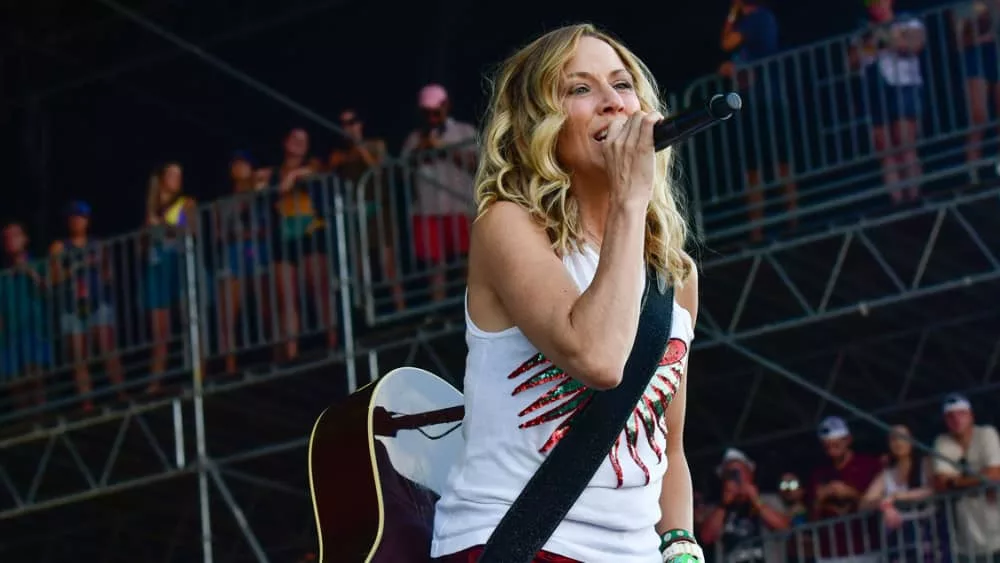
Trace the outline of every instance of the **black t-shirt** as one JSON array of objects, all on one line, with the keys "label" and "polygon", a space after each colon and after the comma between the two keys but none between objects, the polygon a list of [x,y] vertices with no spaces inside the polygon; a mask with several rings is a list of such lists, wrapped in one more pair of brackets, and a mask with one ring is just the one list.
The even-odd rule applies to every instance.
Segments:
[{"label": "black t-shirt", "polygon": [[727,510],[724,521],[721,541],[725,556],[725,563],[765,563],[763,545],[761,539],[765,527],[758,513],[754,513],[752,506],[748,503],[731,506]]}]

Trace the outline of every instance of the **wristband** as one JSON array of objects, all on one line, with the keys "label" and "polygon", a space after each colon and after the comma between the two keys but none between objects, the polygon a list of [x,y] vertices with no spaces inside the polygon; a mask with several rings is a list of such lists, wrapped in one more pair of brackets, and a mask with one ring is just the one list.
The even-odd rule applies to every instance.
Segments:
[{"label": "wristband", "polygon": [[685,541],[693,543],[697,543],[692,533],[682,529],[671,529],[660,536],[661,540],[661,551],[673,543],[680,541]]},{"label": "wristband", "polygon": [[687,540],[680,540],[669,545],[662,553],[663,563],[700,563],[704,560],[704,556],[701,547],[694,543]]},{"label": "wristband", "polygon": [[692,533],[682,529],[672,529],[661,535],[660,549],[664,563],[696,563],[704,560],[703,552]]}]

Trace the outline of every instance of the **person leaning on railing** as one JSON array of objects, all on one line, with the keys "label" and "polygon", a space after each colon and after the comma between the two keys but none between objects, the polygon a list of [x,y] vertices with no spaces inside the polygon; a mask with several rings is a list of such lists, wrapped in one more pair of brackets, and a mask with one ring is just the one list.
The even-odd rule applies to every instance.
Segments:
[{"label": "person leaning on railing", "polygon": [[258,326],[268,326],[268,321],[273,312],[271,297],[274,281],[271,272],[271,249],[268,243],[268,220],[271,214],[267,209],[268,198],[257,194],[267,187],[267,174],[255,170],[255,161],[248,151],[235,151],[230,160],[231,197],[214,204],[214,231],[217,235],[219,263],[217,277],[217,292],[220,307],[218,311],[219,324],[218,346],[225,358],[226,373],[233,374],[237,371],[236,349],[237,319],[251,290],[255,295]]},{"label": "person leaning on railing", "polygon": [[868,521],[853,517],[858,511],[858,504],[863,494],[883,469],[877,457],[854,451],[852,433],[846,421],[836,416],[830,416],[821,421],[817,434],[828,460],[814,469],[806,493],[813,521],[834,520],[823,532],[814,536],[816,561],[840,561],[845,558],[855,561],[871,561],[873,556],[869,553],[877,540]]},{"label": "person leaning on railing", "polygon": [[[161,393],[161,378],[167,367],[169,341],[172,334],[171,311],[173,307],[179,307],[184,290],[181,279],[184,272],[184,262],[182,258],[182,247],[184,235],[195,231],[197,218],[196,201],[183,193],[183,171],[179,162],[167,162],[154,170],[150,178],[147,194],[146,229],[143,248],[147,262],[143,287],[146,308],[151,315],[153,350],[150,372],[152,379],[145,391],[149,394]],[[185,315],[186,311],[182,309],[180,314]]]},{"label": "person leaning on railing", "polygon": [[947,396],[942,407],[948,432],[937,437],[934,448],[939,457],[934,463],[934,487],[939,491],[962,491],[955,508],[954,526],[958,537],[955,544],[963,560],[978,563],[983,562],[1000,563],[1000,507],[997,500],[997,485],[1000,481],[1000,436],[993,425],[976,425],[970,401],[962,394],[954,393]]},{"label": "person leaning on railing", "polygon": [[113,273],[107,247],[90,235],[91,207],[83,201],[74,201],[66,208],[67,237],[53,242],[49,250],[50,259],[49,272],[55,307],[59,313],[60,329],[73,366],[73,376],[85,412],[93,411],[92,380],[88,365],[92,358],[93,348],[97,348],[104,363],[108,379],[117,389],[117,399],[125,403],[128,399],[124,389],[124,373],[117,348],[115,298]]},{"label": "person leaning on railing", "polygon": [[2,266],[9,269],[0,275],[0,387],[7,385],[15,407],[21,409],[45,404],[45,395],[42,376],[44,368],[52,364],[52,348],[46,318],[44,300],[47,287],[43,263],[32,261],[27,248],[29,239],[22,224],[14,222],[6,225],[2,230],[3,246]]},{"label": "person leaning on railing", "polygon": [[418,93],[418,104],[421,114],[421,125],[411,133],[404,142],[400,156],[410,161],[415,168],[413,177],[414,197],[411,208],[414,255],[424,269],[430,272],[430,296],[433,301],[442,301],[446,295],[446,263],[469,253],[470,235],[470,216],[474,187],[474,175],[478,154],[473,142],[476,137],[475,127],[450,117],[451,103],[448,93],[440,84],[428,84]]},{"label": "person leaning on railing", "polygon": [[933,491],[928,483],[930,472],[924,458],[915,451],[912,444],[912,435],[908,427],[896,424],[889,435],[889,462],[887,467],[877,476],[863,496],[860,505],[861,511],[877,509],[881,512],[885,527],[893,532],[888,536],[889,544],[886,548],[904,550],[906,560],[918,558],[918,554],[934,552],[934,531],[933,511],[915,504],[930,497]]},{"label": "person leaning on railing", "polygon": [[[348,137],[341,139],[331,152],[328,161],[329,170],[343,181],[353,197],[358,197],[364,205],[364,224],[360,227],[366,232],[369,248],[378,254],[380,270],[384,280],[391,280],[393,300],[397,310],[403,310],[405,306],[403,289],[396,271],[396,255],[397,237],[392,235],[398,231],[394,202],[401,198],[401,194],[390,194],[390,184],[384,176],[382,166],[387,156],[386,142],[380,138],[366,137],[363,120],[357,110],[349,108],[341,112],[339,124]],[[358,250],[359,263],[351,266],[362,270],[361,260],[370,260]]]},{"label": "person leaning on railing", "polygon": [[989,105],[1000,108],[1000,62],[997,49],[997,28],[1000,17],[1000,4],[995,0],[977,0],[956,5],[950,10],[954,31],[954,38],[962,57],[962,69],[964,73],[970,123],[966,144],[966,156],[968,164],[976,164],[982,157],[984,128],[990,116]]},{"label": "person leaning on railing", "polygon": [[335,230],[331,229],[329,195],[324,189],[325,185],[316,178],[320,167],[319,160],[309,156],[310,145],[309,136],[305,129],[297,128],[290,131],[284,141],[284,155],[281,164],[268,170],[268,184],[277,187],[273,209],[271,246],[276,274],[281,345],[276,352],[283,352],[283,361],[294,361],[298,356],[298,338],[302,330],[303,294],[311,296],[319,327],[327,333],[327,346],[334,350],[338,345],[337,316],[332,312],[331,267],[327,256],[333,256],[336,248]]}]

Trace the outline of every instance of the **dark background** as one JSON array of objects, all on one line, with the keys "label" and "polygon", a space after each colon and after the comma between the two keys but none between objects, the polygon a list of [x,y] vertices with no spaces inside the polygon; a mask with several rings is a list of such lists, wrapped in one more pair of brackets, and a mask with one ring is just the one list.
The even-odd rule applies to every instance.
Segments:
[{"label": "dark background", "polygon": [[[263,165],[277,160],[282,136],[291,126],[303,125],[311,132],[315,154],[324,156],[337,135],[218,70],[204,60],[141,27],[96,0],[6,0],[0,4],[0,163],[3,171],[2,219],[27,222],[36,252],[63,233],[61,215],[68,200],[79,197],[93,204],[95,233],[104,236],[130,231],[140,225],[148,175],[156,163],[177,159],[185,166],[185,190],[204,201],[227,192],[227,161],[233,149],[249,149]],[[453,0],[406,2],[327,0],[120,0],[124,5],[331,121],[345,105],[356,105],[366,118],[368,133],[385,138],[394,152],[414,122],[415,93],[426,81],[440,81],[450,89],[457,118],[477,123],[484,103],[484,76],[513,49],[541,32],[567,22],[591,21],[619,36],[649,64],[666,92],[680,92],[688,81],[713,71],[724,58],[718,46],[719,35],[729,0],[679,0],[671,2],[543,1],[476,2]],[[862,12],[861,0],[801,1],[776,1],[783,48],[852,30]],[[918,9],[939,1],[907,0],[898,9]]]}]

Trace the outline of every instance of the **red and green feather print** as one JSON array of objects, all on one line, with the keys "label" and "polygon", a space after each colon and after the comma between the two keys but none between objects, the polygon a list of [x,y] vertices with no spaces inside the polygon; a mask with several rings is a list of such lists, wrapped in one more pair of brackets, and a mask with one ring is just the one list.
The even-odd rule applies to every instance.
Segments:
[{"label": "red and green feather print", "polygon": [[[658,433],[665,437],[667,433],[665,414],[668,406],[676,393],[683,375],[684,361],[688,351],[687,344],[681,339],[671,338],[654,376],[625,426],[624,432],[619,436],[609,453],[609,460],[616,474],[618,487],[623,486],[623,473],[619,454],[623,434],[629,455],[634,463],[643,471],[648,485],[650,472],[639,455],[637,447],[642,433],[657,457],[657,463],[662,462],[664,453],[657,443],[656,437]],[[549,390],[517,414],[521,418],[526,418],[518,427],[523,429],[562,419],[539,451],[544,454],[551,450],[568,432],[575,414],[588,404],[595,392],[563,372],[539,352],[524,362],[508,375],[509,380],[523,379],[511,392],[514,397],[529,389],[544,386]]]}]

